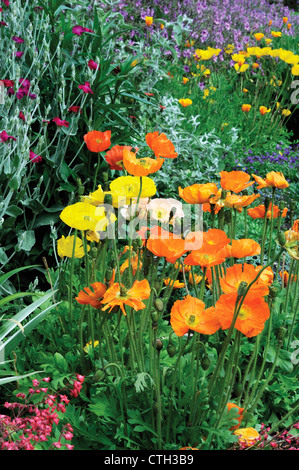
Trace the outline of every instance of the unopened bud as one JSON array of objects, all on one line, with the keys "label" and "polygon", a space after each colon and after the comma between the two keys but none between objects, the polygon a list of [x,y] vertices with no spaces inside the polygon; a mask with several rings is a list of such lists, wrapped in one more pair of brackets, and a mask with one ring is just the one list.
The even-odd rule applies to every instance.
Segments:
[{"label": "unopened bud", "polygon": [[237,383],[234,388],[234,392],[237,397],[238,397],[242,394],[243,390],[243,387],[241,383]]},{"label": "unopened bud", "polygon": [[210,364],[210,360],[206,355],[201,361],[201,366],[203,370],[207,370],[209,368]]},{"label": "unopened bud", "polygon": [[112,195],[110,194],[105,194],[104,199],[104,204],[111,205],[112,205]]},{"label": "unopened bud", "polygon": [[278,330],[277,335],[277,339],[280,341],[282,341],[285,337],[287,333],[287,329],[284,327],[280,327]]},{"label": "unopened bud", "polygon": [[276,298],[279,292],[279,289],[278,288],[273,286],[269,286],[269,297],[272,299]]},{"label": "unopened bud", "polygon": [[156,342],[155,346],[158,351],[160,351],[163,347],[163,341],[162,343],[161,339],[157,338],[156,341]]},{"label": "unopened bud", "polygon": [[176,353],[176,347],[171,343],[169,344],[168,344],[167,348],[167,352],[169,356],[169,357],[173,357]]},{"label": "unopened bud", "polygon": [[248,286],[247,282],[243,281],[239,284],[238,290],[237,292],[238,296],[243,296],[246,292],[247,286]]},{"label": "unopened bud", "polygon": [[264,202],[265,212],[266,214],[268,210],[270,205],[270,198],[267,196],[266,195]]},{"label": "unopened bud", "polygon": [[92,259],[96,259],[98,255],[98,249],[96,247],[92,247],[90,251],[90,254]]},{"label": "unopened bud", "polygon": [[162,300],[163,299],[157,298],[154,302],[154,306],[158,312],[162,312],[164,309],[164,304]]},{"label": "unopened bud", "polygon": [[279,232],[277,236],[277,240],[280,246],[283,247],[285,246],[286,242],[286,237],[284,232]]},{"label": "unopened bud", "polygon": [[113,274],[113,269],[109,267],[106,269],[105,278],[106,282],[110,282],[111,278],[112,280]]},{"label": "unopened bud", "polygon": [[105,377],[105,375],[106,375],[104,370],[100,369],[98,369],[95,373],[93,377],[93,382],[98,382],[102,381]]},{"label": "unopened bud", "polygon": [[153,322],[157,322],[159,318],[159,314],[156,310],[152,312],[151,313],[151,318]]},{"label": "unopened bud", "polygon": [[80,196],[84,195],[85,189],[83,185],[82,185],[78,187],[78,195]]}]

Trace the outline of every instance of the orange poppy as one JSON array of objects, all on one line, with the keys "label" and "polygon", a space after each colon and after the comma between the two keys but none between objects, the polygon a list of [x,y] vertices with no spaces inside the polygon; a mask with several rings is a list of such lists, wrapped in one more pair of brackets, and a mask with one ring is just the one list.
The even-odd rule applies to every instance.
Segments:
[{"label": "orange poppy", "polygon": [[165,279],[164,278],[164,283],[166,286],[171,285],[172,288],[177,288],[177,289],[186,287],[185,286],[185,283],[178,280],[173,281],[172,279],[169,278]]},{"label": "orange poppy", "polygon": [[242,171],[231,171],[229,172],[225,171],[221,171],[220,174],[221,178],[221,182],[220,183],[222,188],[229,191],[234,191],[232,192],[238,193],[245,189],[255,183],[254,182],[250,182],[250,175]]},{"label": "orange poppy", "polygon": [[253,202],[258,198],[261,196],[258,194],[254,194],[246,196],[240,196],[236,194],[232,194],[228,193],[226,197],[224,202],[224,206],[228,208],[234,208],[240,212],[242,211],[243,207],[245,207],[249,205]]},{"label": "orange poppy", "polygon": [[[226,271],[225,276],[220,278],[220,285],[222,290],[224,294],[231,293],[236,293],[238,289],[241,282],[245,282],[249,284],[255,279],[259,271],[254,265],[248,264],[235,264],[234,266],[228,267]],[[253,292],[257,295],[264,296],[269,294],[269,290],[266,284],[258,278],[258,279],[251,287],[249,292]]]},{"label": "orange poppy", "polygon": [[[271,267],[269,267],[264,270],[263,271],[259,277],[260,282],[265,283],[263,284],[269,285],[273,282],[274,278],[274,273]],[[260,270],[264,267],[260,266],[257,266],[256,268],[258,272]]]},{"label": "orange poppy", "polygon": [[159,170],[164,162],[164,158],[160,158],[154,159],[146,157],[137,159],[136,154],[130,151],[130,147],[125,147],[123,150],[123,163],[124,167],[130,175],[137,176],[146,176]]},{"label": "orange poppy", "polygon": [[209,268],[213,266],[221,264],[225,261],[226,257],[225,251],[222,249],[215,249],[215,247],[211,245],[204,244],[202,248],[193,251],[185,258],[184,263],[191,266],[198,265],[204,268],[204,267]]},{"label": "orange poppy", "polygon": [[156,130],[155,132],[146,134],[146,142],[148,146],[152,149],[156,157],[169,158],[173,159],[177,157],[177,153],[175,152],[175,148],[173,143],[168,139],[164,133],[159,134]]},{"label": "orange poppy", "polygon": [[102,299],[106,291],[106,285],[100,282],[96,282],[90,285],[92,286],[93,292],[90,288],[86,287],[82,290],[79,292],[78,297],[76,297],[77,302],[83,305],[88,305],[88,304],[97,309],[101,307],[102,303],[100,299]]},{"label": "orange poppy", "polygon": [[233,433],[238,436],[239,443],[244,447],[249,447],[253,445],[259,440],[260,440],[260,436],[258,432],[254,428],[251,427],[247,428],[238,429]]},{"label": "orange poppy", "polygon": [[[165,257],[167,262],[173,263],[185,253],[185,240],[169,232],[164,231],[158,235],[152,232],[148,239],[146,247],[150,251],[155,255],[159,257]],[[168,238],[165,236],[168,232]]]},{"label": "orange poppy", "polygon": [[[269,307],[262,296],[257,296],[255,291],[249,291],[244,300],[235,324],[235,328],[247,337],[253,337],[261,333],[264,328],[264,324],[270,315]],[[221,324],[222,329],[228,329],[231,325],[234,313],[237,297],[237,292],[230,292],[232,293],[222,294],[217,302],[216,301],[215,311]]]},{"label": "orange poppy", "polygon": [[[185,263],[184,265],[184,269],[185,273],[188,272],[192,271],[191,270],[191,266],[185,266]],[[178,269],[181,264],[182,263],[176,262],[175,265],[175,269]],[[179,270],[180,274],[181,272],[182,274],[183,270],[182,266]]]},{"label": "orange poppy", "polygon": [[293,282],[297,280],[297,276],[293,275],[290,276],[292,277],[289,277],[289,273],[286,271],[285,270],[282,274],[281,270],[279,273],[280,276],[283,280],[283,284],[286,286],[288,283],[290,278],[290,281],[291,282]]},{"label": "orange poppy", "polygon": [[286,180],[282,172],[276,172],[272,171],[266,175],[266,178],[264,179],[256,175],[252,174],[253,177],[258,184],[257,189],[259,189],[267,187],[274,187],[279,189],[283,189],[289,187],[289,183]]},{"label": "orange poppy", "polygon": [[[116,145],[113,147],[108,151],[107,152],[105,156],[106,161],[109,165],[111,169],[120,171],[123,170],[123,149],[127,146]],[[129,149],[132,147],[128,147]]]},{"label": "orange poppy", "polygon": [[188,280],[190,284],[194,285],[194,281],[195,281],[195,285],[196,285],[202,280],[202,276],[200,275],[194,274],[194,278],[193,280],[193,276],[191,272],[189,272],[189,278]]},{"label": "orange poppy", "polygon": [[296,232],[299,232],[299,219],[296,219],[293,224],[292,230]]},{"label": "orange poppy", "polygon": [[230,243],[230,239],[229,239],[224,231],[219,229],[210,229],[206,232],[203,232],[203,244],[206,245],[213,247],[217,251],[222,249],[227,245]]},{"label": "orange poppy", "polygon": [[84,140],[86,144],[88,149],[92,152],[99,153],[99,152],[107,150],[111,144],[111,133],[110,129],[109,131],[102,132],[94,130],[95,131],[91,131],[84,135]]},{"label": "orange poppy", "polygon": [[170,314],[170,323],[176,335],[180,337],[189,332],[189,329],[204,334],[213,334],[220,328],[220,324],[214,312],[208,310],[210,309],[205,310],[205,304],[198,298],[188,295],[182,300],[177,300],[173,305]]},{"label": "orange poppy", "polygon": [[[211,213],[212,211],[212,204],[208,203],[204,203],[202,206],[202,208],[203,212],[207,212]],[[222,206],[220,206],[217,204],[213,204],[214,209],[214,213],[217,214],[222,208]]]},{"label": "orange poppy", "polygon": [[[195,232],[190,232],[186,235],[185,240],[185,247],[186,251],[189,251],[199,249],[202,247],[203,243],[204,232],[202,231],[193,231]],[[190,266],[189,269],[191,269]]]},{"label": "orange poppy", "polygon": [[179,196],[186,202],[190,204],[203,204],[208,203],[211,196],[216,196],[218,189],[216,183],[207,183],[205,184],[195,184],[187,187],[183,189],[180,187],[178,188],[179,192]]},{"label": "orange poppy", "polygon": [[[272,203],[270,203],[267,213],[266,215],[265,211],[265,207],[264,205],[260,205],[256,207],[247,209],[247,212],[250,217],[254,219],[261,218],[265,219],[265,214],[269,220],[270,218],[271,220],[272,208]],[[280,211],[279,207],[274,205],[273,208],[273,218],[277,218],[280,214],[281,211]],[[282,217],[286,217],[286,216],[288,209],[284,208],[281,214]]]},{"label": "orange poppy", "polygon": [[229,412],[232,408],[237,408],[238,410],[238,414],[239,416],[235,418],[238,420],[238,424],[230,428],[232,430],[237,429],[239,427],[244,416],[243,417],[244,408],[242,408],[237,405],[233,403],[227,403],[227,407]]},{"label": "orange poppy", "polygon": [[124,286],[119,287],[119,283],[115,283],[110,287],[107,290],[102,300],[102,304],[106,304],[102,310],[106,311],[109,307],[109,313],[115,306],[119,306],[124,314],[126,315],[125,307],[123,306],[127,305],[131,307],[136,311],[144,309],[147,306],[141,301],[149,298],[151,290],[148,281],[145,279],[141,281],[136,280],[128,291]]},{"label": "orange poppy", "polygon": [[232,240],[232,244],[231,245],[227,245],[226,250],[227,248],[227,257],[240,258],[244,258],[250,256],[254,256],[260,254],[261,250],[261,246],[255,241],[251,239],[240,239],[238,240]]},{"label": "orange poppy", "polygon": [[[139,268],[138,265],[138,255],[134,255],[136,256],[132,256],[130,261],[130,265],[132,269],[133,275],[135,275],[137,270],[142,268],[142,263],[139,259]],[[120,273],[122,274],[129,266],[129,258],[127,258],[120,267]]]}]

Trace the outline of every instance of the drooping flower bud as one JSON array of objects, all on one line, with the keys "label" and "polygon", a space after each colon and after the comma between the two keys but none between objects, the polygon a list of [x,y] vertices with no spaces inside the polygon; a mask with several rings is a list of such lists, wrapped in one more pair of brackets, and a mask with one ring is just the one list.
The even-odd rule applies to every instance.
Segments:
[{"label": "drooping flower bud", "polygon": [[241,282],[240,282],[237,293],[238,293],[238,296],[243,296],[245,294],[248,284],[247,282],[243,281]]},{"label": "drooping flower bud", "polygon": [[163,299],[157,298],[154,302],[154,306],[158,312],[162,312],[164,309],[164,304],[162,300]]},{"label": "drooping flower bud", "polygon": [[169,343],[167,347],[167,352],[169,356],[169,357],[173,357],[176,353],[176,347],[173,345],[175,344]]},{"label": "drooping flower bud", "polygon": [[280,327],[278,330],[277,335],[277,339],[280,341],[284,341],[282,340],[286,337],[287,331],[288,330],[284,327]]},{"label": "drooping flower bud", "polygon": [[277,240],[280,246],[283,247],[285,246],[286,242],[286,237],[284,232],[279,232],[277,236]]}]

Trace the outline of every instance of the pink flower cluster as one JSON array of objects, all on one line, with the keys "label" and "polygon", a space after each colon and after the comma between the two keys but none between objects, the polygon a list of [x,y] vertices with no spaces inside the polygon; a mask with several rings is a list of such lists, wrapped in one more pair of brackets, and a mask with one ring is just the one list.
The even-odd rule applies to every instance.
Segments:
[{"label": "pink flower cluster", "polygon": [[[66,393],[59,393],[53,394],[49,393],[47,386],[43,386],[42,382],[50,382],[50,378],[46,377],[40,381],[35,378],[32,382],[32,386],[28,392],[28,396],[24,393],[19,393],[15,396],[24,402],[11,403],[7,402],[3,406],[12,412],[13,417],[5,415],[0,415],[0,450],[34,450],[36,445],[43,442],[49,442],[49,450],[64,448],[68,450],[73,450],[74,446],[70,443],[73,437],[73,429],[69,423],[62,425],[58,440],[53,441],[53,425],[60,425],[60,419],[59,413],[66,413],[66,406],[71,402]],[[72,398],[79,396],[85,377],[76,373],[76,378],[66,390]],[[44,394],[39,403],[33,405],[29,403],[30,398],[36,394]]]}]

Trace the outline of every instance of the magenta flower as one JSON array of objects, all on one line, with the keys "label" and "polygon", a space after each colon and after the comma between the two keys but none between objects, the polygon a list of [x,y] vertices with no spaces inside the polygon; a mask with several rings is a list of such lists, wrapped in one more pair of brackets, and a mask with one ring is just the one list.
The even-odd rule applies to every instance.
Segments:
[{"label": "magenta flower", "polygon": [[[30,149],[29,155],[29,159],[30,157],[31,162],[36,163],[38,163],[42,161],[43,160],[41,156],[36,154],[32,151]],[[37,386],[39,385],[35,385],[34,384],[32,385]],[[37,380],[36,382],[38,382]]]},{"label": "magenta flower", "polygon": [[12,39],[14,41],[17,43],[24,43],[24,41],[21,37],[13,36]]},{"label": "magenta flower", "polygon": [[7,26],[7,22],[6,24],[4,21],[0,21],[0,26]]},{"label": "magenta flower", "polygon": [[19,82],[22,86],[24,89],[29,90],[29,89],[31,85],[30,81],[27,79],[20,78],[19,81]]},{"label": "magenta flower", "polygon": [[23,97],[28,95],[29,94],[28,90],[27,90],[24,88],[19,88],[19,89],[16,94],[17,99],[19,99],[19,100],[23,98]]},{"label": "magenta flower", "polygon": [[100,67],[99,66],[95,61],[91,60],[89,60],[88,64],[87,64],[90,69],[92,70],[96,70]]},{"label": "magenta flower", "polygon": [[0,0],[7,6],[9,6],[10,3],[9,0]]},{"label": "magenta flower", "polygon": [[13,87],[14,85],[14,81],[12,80],[6,79],[2,79],[4,80],[0,80],[4,83],[5,87]]},{"label": "magenta flower", "polygon": [[24,115],[22,111],[20,111],[19,114],[19,116],[17,116],[25,122],[25,120],[26,120]]},{"label": "magenta flower", "polygon": [[72,105],[72,106],[68,108],[69,113],[70,112],[77,113],[79,112],[82,113],[82,108],[81,110],[80,106],[78,106]]},{"label": "magenta flower", "polygon": [[65,121],[67,120],[62,120],[58,117],[56,117],[51,120],[56,123],[58,126],[63,127],[67,127],[68,129],[69,125],[69,122]]},{"label": "magenta flower", "polygon": [[24,53],[23,51],[17,51],[16,50],[15,55],[17,58],[21,58]]},{"label": "magenta flower", "polygon": [[10,139],[16,141],[17,139],[15,137],[8,135],[6,131],[5,130],[1,132],[0,133],[0,141],[3,143]]},{"label": "magenta flower", "polygon": [[89,93],[93,94],[93,92],[90,87],[90,82],[85,82],[84,85],[79,85],[78,88],[82,90],[85,93]]},{"label": "magenta flower", "polygon": [[74,34],[75,34],[79,36],[80,36],[85,32],[95,33],[94,32],[94,31],[90,29],[82,27],[83,26],[77,25],[72,28],[73,35]]}]

